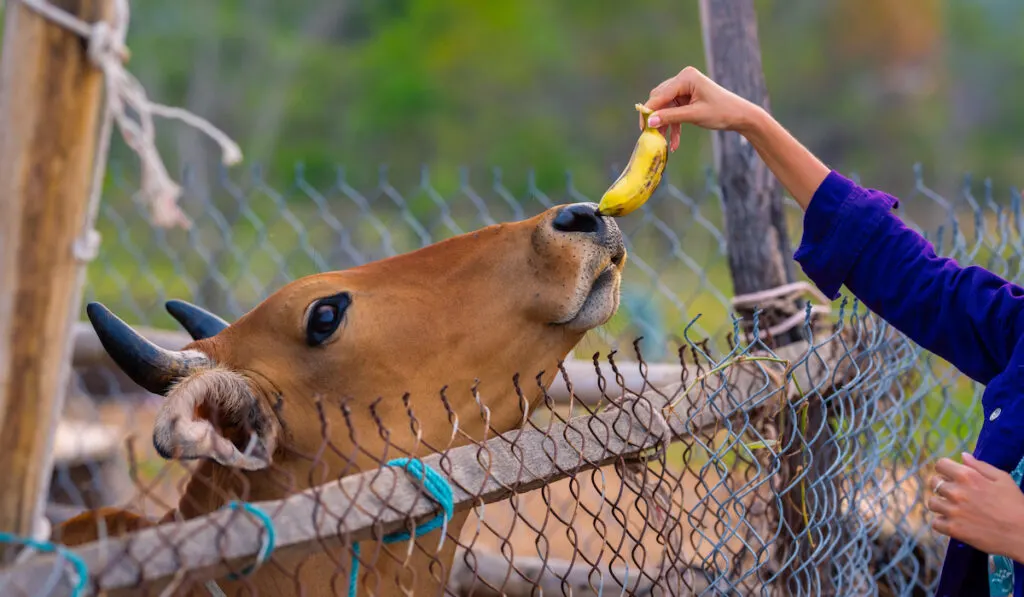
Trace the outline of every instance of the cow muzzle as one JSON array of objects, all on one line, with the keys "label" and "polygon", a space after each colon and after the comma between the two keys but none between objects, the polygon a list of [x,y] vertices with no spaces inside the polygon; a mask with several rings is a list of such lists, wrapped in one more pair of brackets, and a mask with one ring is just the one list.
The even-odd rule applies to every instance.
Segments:
[{"label": "cow muzzle", "polygon": [[597,214],[597,203],[580,203],[563,206],[551,220],[550,225],[555,235],[563,236],[577,245],[581,261],[575,290],[567,316],[555,323],[574,331],[586,331],[606,323],[618,308],[621,273],[625,263],[626,251],[622,234],[614,219]]}]

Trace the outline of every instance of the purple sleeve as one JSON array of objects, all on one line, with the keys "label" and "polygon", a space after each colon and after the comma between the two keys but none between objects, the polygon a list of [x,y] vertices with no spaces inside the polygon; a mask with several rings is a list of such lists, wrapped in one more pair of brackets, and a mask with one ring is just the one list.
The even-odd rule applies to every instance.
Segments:
[{"label": "purple sleeve", "polygon": [[937,256],[932,244],[902,222],[892,211],[899,205],[896,198],[876,190],[863,188],[835,172],[831,172],[815,193],[805,214],[803,238],[794,256],[810,279],[830,298],[836,299],[843,284],[870,309],[925,349],[947,360],[974,380],[984,384],[1005,369],[1018,339],[1023,331],[1024,289],[978,266],[960,267],[953,259]]}]

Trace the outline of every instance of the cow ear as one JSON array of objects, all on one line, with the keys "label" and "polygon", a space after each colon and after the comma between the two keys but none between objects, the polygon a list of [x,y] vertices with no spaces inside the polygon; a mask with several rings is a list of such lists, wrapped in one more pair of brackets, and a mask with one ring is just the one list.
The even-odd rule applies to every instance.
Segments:
[{"label": "cow ear", "polygon": [[219,367],[213,367],[193,374],[180,381],[168,392],[157,416],[153,439],[155,447],[162,457],[169,459],[211,459],[223,465],[248,470],[259,470],[269,466],[275,449],[279,430],[276,417],[245,377],[238,373]]}]

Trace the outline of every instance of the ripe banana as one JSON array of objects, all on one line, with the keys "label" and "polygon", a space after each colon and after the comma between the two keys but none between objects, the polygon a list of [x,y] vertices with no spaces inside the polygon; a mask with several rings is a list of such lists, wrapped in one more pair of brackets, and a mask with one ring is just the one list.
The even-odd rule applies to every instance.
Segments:
[{"label": "ripe banana", "polygon": [[647,119],[654,112],[639,103],[634,106],[643,116],[644,128],[635,146],[627,166],[617,179],[602,196],[597,212],[603,216],[619,217],[627,215],[640,207],[649,199],[661,180],[668,156],[668,143],[664,135],[655,128],[648,127]]}]

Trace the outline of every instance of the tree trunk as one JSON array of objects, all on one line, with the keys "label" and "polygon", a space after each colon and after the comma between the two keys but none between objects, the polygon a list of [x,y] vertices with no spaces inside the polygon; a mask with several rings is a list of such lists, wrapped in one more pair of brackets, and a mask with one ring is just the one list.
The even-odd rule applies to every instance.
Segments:
[{"label": "tree trunk", "polygon": [[[827,517],[827,500],[839,493],[830,493],[830,480],[825,471],[837,454],[826,406],[816,399],[798,409],[786,403],[775,421],[767,420],[761,435],[781,430],[780,447],[785,451],[778,479],[771,479],[776,488],[792,487],[782,498],[783,511],[778,514],[779,521],[768,521],[767,527],[781,522],[791,531],[779,533],[777,561],[789,562],[782,570],[782,585],[797,593],[796,585],[820,595],[834,594],[828,562],[815,563],[805,512],[815,523],[814,533],[822,537],[834,537],[835,525]],[[745,138],[734,132],[712,132],[713,148],[721,192],[731,275],[736,296],[767,290],[795,281],[795,269],[785,219],[781,185]],[[769,102],[762,66],[753,0],[700,0],[708,75],[722,86],[769,111]],[[766,329],[793,313],[766,309],[759,315],[759,329]],[[779,337],[772,338],[774,348],[800,340],[803,325]],[[737,308],[749,329],[753,310]],[[802,304],[794,304],[791,309],[802,309]]]},{"label": "tree trunk", "polygon": [[[750,144],[738,133],[717,131],[713,135],[715,166],[719,176],[726,225],[729,259],[735,294],[745,294],[783,285],[796,279],[785,221],[781,216],[783,207],[781,186]],[[769,110],[769,103],[760,54],[755,11],[752,0],[734,0],[715,2],[701,0],[708,74],[719,84],[740,96]]]}]

